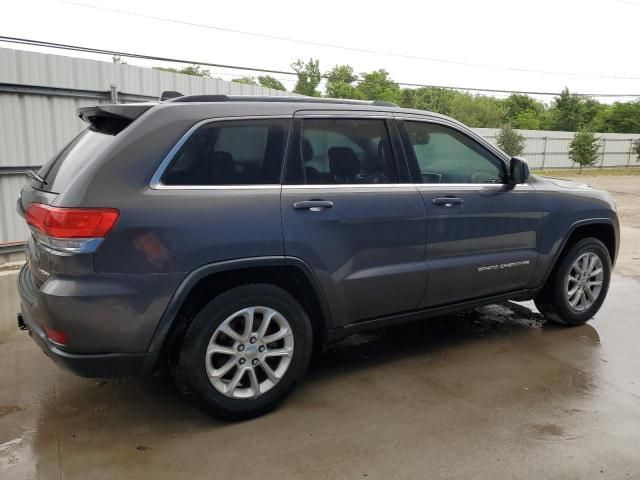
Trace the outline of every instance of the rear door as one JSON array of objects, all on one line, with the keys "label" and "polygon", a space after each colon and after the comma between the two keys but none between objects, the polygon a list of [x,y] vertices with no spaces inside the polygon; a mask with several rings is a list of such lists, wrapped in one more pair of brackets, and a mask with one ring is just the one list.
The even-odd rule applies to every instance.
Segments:
[{"label": "rear door", "polygon": [[399,117],[399,125],[413,178],[423,198],[427,212],[427,241],[426,260],[430,270],[428,285],[420,306],[429,307],[526,288],[530,281],[538,256],[541,220],[541,205],[536,193],[529,184],[511,185],[507,184],[507,160],[470,132],[451,122],[441,121],[425,121],[424,117]]},{"label": "rear door", "polygon": [[390,114],[366,112],[298,112],[295,116],[287,158],[281,205],[286,256],[300,257],[313,268],[329,301],[335,326],[416,308],[422,296],[426,281],[426,268],[424,257],[426,230],[424,205],[419,193],[410,182],[397,130]]}]

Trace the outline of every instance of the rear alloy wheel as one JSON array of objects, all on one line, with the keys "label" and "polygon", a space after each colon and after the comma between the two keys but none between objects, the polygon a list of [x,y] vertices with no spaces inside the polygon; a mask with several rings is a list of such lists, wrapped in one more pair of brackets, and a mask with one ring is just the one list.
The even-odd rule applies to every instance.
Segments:
[{"label": "rear alloy wheel", "polygon": [[313,347],[311,323],[305,310],[290,294],[281,288],[265,284],[253,284],[234,288],[215,297],[196,315],[187,329],[183,339],[174,343],[174,351],[170,358],[170,366],[176,385],[190,402],[209,415],[228,420],[246,419],[263,414],[273,409],[289,395],[306,373]]},{"label": "rear alloy wheel", "polygon": [[581,325],[593,317],[600,308],[607,294],[611,273],[611,261],[608,250],[602,242],[595,238],[586,238],[579,241],[569,249],[557,268],[553,271],[542,290],[535,300],[536,306],[542,314],[551,320],[567,325]]},{"label": "rear alloy wheel", "polygon": [[205,357],[205,367],[212,385],[221,393],[232,398],[255,398],[272,389],[286,373],[292,359],[294,350],[294,338],[289,323],[281,313],[269,307],[253,306],[238,311],[228,317],[216,330],[210,340]]}]

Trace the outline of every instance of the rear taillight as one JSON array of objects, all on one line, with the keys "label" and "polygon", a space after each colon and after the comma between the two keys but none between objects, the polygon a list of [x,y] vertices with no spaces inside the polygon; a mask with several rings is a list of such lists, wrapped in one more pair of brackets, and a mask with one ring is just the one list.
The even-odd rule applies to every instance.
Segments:
[{"label": "rear taillight", "polygon": [[63,332],[50,328],[45,326],[44,329],[47,336],[50,341],[55,344],[63,347],[67,345],[67,335]]},{"label": "rear taillight", "polygon": [[68,208],[54,207],[42,204],[32,203],[26,213],[26,220],[29,225],[41,231],[45,235],[56,238],[100,238],[105,236],[114,226],[119,216],[119,211],[115,209],[108,209],[98,208],[94,209],[80,208]]},{"label": "rear taillight", "polygon": [[35,236],[40,242],[54,250],[69,253],[88,253],[94,251],[102,240],[115,225],[119,217],[118,209],[98,208],[69,208],[57,207],[36,203],[32,203],[27,210],[25,217]]}]

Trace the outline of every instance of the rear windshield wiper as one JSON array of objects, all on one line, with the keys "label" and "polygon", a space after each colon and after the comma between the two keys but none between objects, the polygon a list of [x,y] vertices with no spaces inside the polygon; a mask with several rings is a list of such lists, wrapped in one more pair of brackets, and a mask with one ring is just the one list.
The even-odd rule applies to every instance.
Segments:
[{"label": "rear windshield wiper", "polygon": [[33,179],[37,181],[43,185],[48,185],[47,181],[35,172],[31,170],[27,170],[27,174]]}]

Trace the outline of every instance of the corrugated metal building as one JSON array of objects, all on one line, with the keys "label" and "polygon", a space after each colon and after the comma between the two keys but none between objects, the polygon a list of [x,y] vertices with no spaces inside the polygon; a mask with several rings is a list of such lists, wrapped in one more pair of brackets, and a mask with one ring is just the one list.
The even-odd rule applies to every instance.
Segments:
[{"label": "corrugated metal building", "polygon": [[291,95],[289,93],[262,87],[120,64],[9,49],[0,49],[0,262],[22,258],[22,243],[29,234],[26,226],[15,210],[16,199],[22,186],[28,180],[24,170],[42,164],[52,156],[85,126],[76,116],[76,110],[80,107],[112,102],[116,97],[119,102],[156,100],[162,91],[173,90],[189,94]]}]

